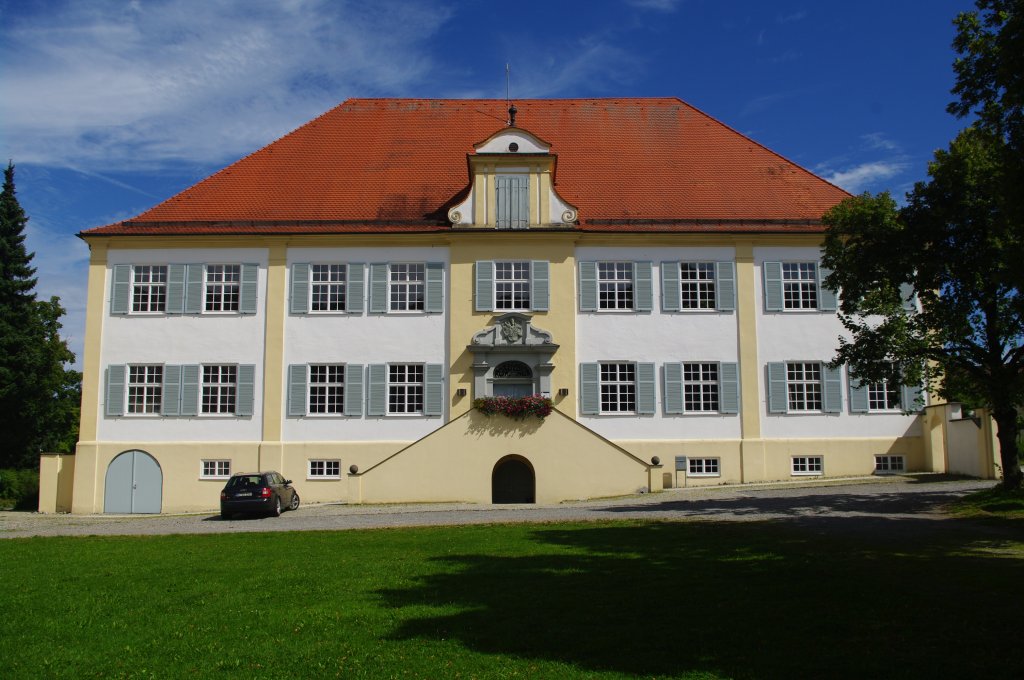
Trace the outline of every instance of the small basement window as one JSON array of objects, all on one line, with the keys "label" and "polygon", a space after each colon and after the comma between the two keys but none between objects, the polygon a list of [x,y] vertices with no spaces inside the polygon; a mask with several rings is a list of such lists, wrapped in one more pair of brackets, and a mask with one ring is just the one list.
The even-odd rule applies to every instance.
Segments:
[{"label": "small basement window", "polygon": [[792,458],[792,474],[796,476],[800,476],[823,475],[823,456],[798,456]]}]

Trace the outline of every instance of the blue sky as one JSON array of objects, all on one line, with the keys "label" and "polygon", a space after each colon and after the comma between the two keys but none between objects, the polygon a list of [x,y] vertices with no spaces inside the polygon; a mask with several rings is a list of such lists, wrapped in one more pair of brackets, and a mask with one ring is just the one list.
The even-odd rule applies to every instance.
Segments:
[{"label": "blue sky", "polygon": [[676,96],[851,192],[891,190],[898,198],[922,178],[934,150],[945,146],[964,124],[944,112],[953,82],[952,17],[974,8],[970,0],[801,0],[728,0],[494,1],[192,0],[173,2],[151,0],[0,0],[0,155],[15,162],[19,199],[30,217],[28,244],[36,253],[40,295],[59,295],[68,309],[64,332],[74,352],[81,354],[88,250],[74,233],[134,216],[351,97],[505,97],[505,64],[510,62],[512,98]]}]

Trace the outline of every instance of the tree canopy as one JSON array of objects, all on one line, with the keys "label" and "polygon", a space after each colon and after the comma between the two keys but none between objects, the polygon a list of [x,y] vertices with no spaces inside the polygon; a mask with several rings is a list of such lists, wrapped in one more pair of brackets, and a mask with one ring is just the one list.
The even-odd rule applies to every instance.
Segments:
[{"label": "tree canopy", "polygon": [[34,255],[26,250],[24,229],[29,221],[16,197],[13,165],[9,164],[4,173],[3,189],[0,193],[0,467],[30,467],[38,464],[38,456],[41,451],[73,452],[77,436],[81,375],[65,367],[76,359],[59,333],[64,310],[56,296],[46,301],[37,301],[35,269],[30,265]]}]

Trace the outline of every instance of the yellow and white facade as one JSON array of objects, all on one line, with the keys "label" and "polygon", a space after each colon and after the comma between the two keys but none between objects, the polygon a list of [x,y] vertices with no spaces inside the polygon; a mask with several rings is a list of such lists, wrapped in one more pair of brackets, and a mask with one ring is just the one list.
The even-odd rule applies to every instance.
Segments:
[{"label": "yellow and white facade", "polygon": [[[579,229],[580,208],[558,190],[552,146],[529,131],[511,127],[494,133],[467,153],[468,189],[447,205],[447,229],[331,233],[243,230],[221,233],[83,233],[91,251],[80,442],[73,457],[43,460],[43,482],[46,507],[74,513],[214,510],[228,473],[272,469],[292,480],[304,502],[518,501],[547,503],[690,486],[945,469],[943,418],[931,416],[922,395],[853,382],[844,370],[827,368],[843,330],[820,280],[820,231]],[[538,393],[552,398],[556,411],[543,420],[485,416],[471,407],[477,397]],[[158,473],[159,483],[132,481],[127,455]]]}]

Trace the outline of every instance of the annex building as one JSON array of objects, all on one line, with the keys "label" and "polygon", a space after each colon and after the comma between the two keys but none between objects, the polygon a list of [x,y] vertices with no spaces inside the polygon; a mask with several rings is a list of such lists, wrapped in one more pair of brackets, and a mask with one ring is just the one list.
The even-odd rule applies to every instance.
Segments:
[{"label": "annex building", "polygon": [[[843,368],[829,368],[842,328],[819,262],[823,213],[848,194],[678,99],[516,100],[514,113],[500,100],[351,100],[134,218],[80,233],[91,249],[80,443],[74,456],[43,458],[43,497],[71,512],[164,512],[215,508],[230,473],[272,469],[293,480],[304,501],[391,502],[401,501],[552,502],[682,486],[946,469],[947,413],[916,390],[852,381]],[[550,396],[555,410],[544,419],[485,415],[471,406],[477,397]]]}]

